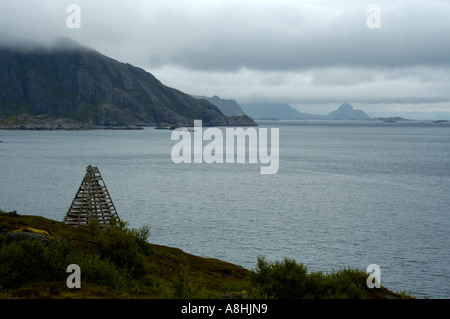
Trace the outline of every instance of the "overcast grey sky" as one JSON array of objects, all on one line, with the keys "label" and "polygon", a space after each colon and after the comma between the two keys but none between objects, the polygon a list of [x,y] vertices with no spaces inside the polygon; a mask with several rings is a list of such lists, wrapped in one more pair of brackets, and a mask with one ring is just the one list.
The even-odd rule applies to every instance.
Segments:
[{"label": "overcast grey sky", "polygon": [[[414,115],[405,112],[450,112],[450,1],[428,0],[381,1],[373,0],[321,1],[279,0],[41,0],[0,0],[0,33],[13,39],[38,41],[48,43],[58,36],[67,36],[121,62],[127,62],[149,71],[165,84],[191,94],[217,96],[244,103],[257,101],[288,103],[303,112],[325,114],[335,109],[343,102],[348,102],[374,116],[397,115]],[[68,4],[77,4],[81,10],[80,28],[68,29],[66,21],[70,14],[66,12]],[[371,3],[380,7],[380,28],[369,28],[366,21],[372,13],[366,10]]]}]

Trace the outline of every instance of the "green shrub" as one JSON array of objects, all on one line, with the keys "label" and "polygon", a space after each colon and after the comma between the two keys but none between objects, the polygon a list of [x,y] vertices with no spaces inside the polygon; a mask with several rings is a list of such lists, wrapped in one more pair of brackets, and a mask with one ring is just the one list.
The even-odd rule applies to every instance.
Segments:
[{"label": "green shrub", "polygon": [[131,236],[133,236],[138,245],[140,249],[143,253],[148,254],[149,252],[149,245],[147,245],[147,241],[150,235],[150,228],[147,224],[137,229],[131,229],[130,234],[131,232]]},{"label": "green shrub", "polygon": [[120,288],[122,289],[126,287],[129,279],[128,273],[126,271],[122,270],[117,267],[107,259],[101,259],[98,255],[92,254],[88,254],[80,250],[75,250],[66,258],[67,265],[72,264],[78,264],[81,270],[81,278],[82,282],[87,282],[111,287],[116,289]]},{"label": "green shrub", "polygon": [[253,285],[266,297],[274,297],[282,299],[288,299],[292,298],[297,299],[302,298],[306,295],[307,269],[301,264],[297,264],[294,260],[286,258],[281,262],[270,263],[266,261],[264,257],[258,257],[258,260],[256,272],[252,273],[250,278]]},{"label": "green shrub", "polygon": [[251,273],[250,278],[254,291],[262,298],[270,297],[282,299],[288,299],[292,298],[299,299],[356,299],[365,298],[367,291],[366,280],[367,274],[362,271],[346,268],[327,274],[321,272],[317,272],[308,274],[306,268],[301,264],[297,264],[294,260],[285,258],[282,262],[271,263],[266,261],[264,257],[258,257],[257,266],[256,270]]},{"label": "green shrub", "polygon": [[97,222],[90,223],[87,227],[88,233],[91,237],[91,245],[77,245],[70,234],[62,232],[59,237],[44,243],[34,238],[20,238],[11,239],[4,235],[0,235],[0,288],[13,288],[29,282],[56,281],[65,281],[68,275],[66,271],[68,265],[73,264],[80,265],[82,281],[109,286],[115,288],[123,288],[130,285],[133,279],[142,279],[147,272],[146,261],[141,252],[146,247],[145,243],[149,235],[149,227],[143,227],[137,230],[126,229],[127,223],[118,221],[113,221],[110,226],[99,230]]},{"label": "green shrub", "polygon": [[193,290],[189,274],[189,265],[180,265],[180,266],[177,272],[178,276],[176,280],[174,281],[173,286],[173,297],[182,299],[183,298],[192,298]]},{"label": "green shrub", "polygon": [[15,286],[28,282],[36,282],[50,280],[61,279],[64,272],[60,271],[61,277],[57,278],[53,278],[54,274],[58,272],[60,264],[54,262],[54,255],[50,248],[39,241],[31,239],[22,239],[20,240],[14,240],[10,242],[4,241],[0,246],[0,286],[4,288]]},{"label": "green shrub", "polygon": [[142,236],[146,235],[127,229],[127,222],[117,221],[112,221],[108,227],[98,233],[97,242],[101,257],[109,259],[113,264],[131,274],[133,277],[138,278],[145,276],[147,269],[145,261],[140,251],[140,244],[142,244]]},{"label": "green shrub", "polygon": [[328,277],[328,281],[326,282],[328,290],[328,294],[322,298],[357,299],[364,298],[366,290],[368,289],[366,284],[367,274],[362,271],[348,268],[344,268],[340,270],[332,272]]}]

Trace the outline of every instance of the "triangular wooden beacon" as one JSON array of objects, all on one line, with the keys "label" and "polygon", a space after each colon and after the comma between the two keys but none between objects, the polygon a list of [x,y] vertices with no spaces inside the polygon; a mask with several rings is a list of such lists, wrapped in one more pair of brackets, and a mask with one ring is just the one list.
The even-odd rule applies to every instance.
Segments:
[{"label": "triangular wooden beacon", "polygon": [[66,224],[75,226],[86,225],[90,219],[96,219],[100,227],[106,226],[111,218],[119,218],[114,205],[104,182],[98,168],[90,165],[86,169],[86,173],[70,207],[65,217],[64,222]]}]

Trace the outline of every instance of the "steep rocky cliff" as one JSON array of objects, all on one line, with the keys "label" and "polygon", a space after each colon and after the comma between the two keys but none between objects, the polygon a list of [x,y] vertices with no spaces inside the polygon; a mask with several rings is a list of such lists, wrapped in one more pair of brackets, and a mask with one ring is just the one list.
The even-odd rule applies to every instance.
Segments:
[{"label": "steep rocky cliff", "polygon": [[19,49],[0,46],[0,118],[4,124],[6,119],[24,114],[34,116],[43,114],[55,119],[71,119],[89,126],[146,126],[170,124],[187,126],[192,124],[194,119],[201,119],[205,125],[216,126],[224,126],[237,125],[242,126],[257,125],[252,119],[246,116],[227,117],[216,106],[204,100],[198,100],[178,90],[165,86],[151,74],[142,69],[126,63],[121,63],[94,50],[70,42],[63,45],[57,45],[51,48]]}]

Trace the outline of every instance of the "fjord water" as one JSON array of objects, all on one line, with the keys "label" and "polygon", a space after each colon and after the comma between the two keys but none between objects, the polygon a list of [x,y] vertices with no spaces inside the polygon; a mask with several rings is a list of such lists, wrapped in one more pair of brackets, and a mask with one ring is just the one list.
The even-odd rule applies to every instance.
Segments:
[{"label": "fjord water", "polygon": [[171,131],[148,128],[141,130],[45,131],[0,131],[0,210],[16,210],[20,214],[38,215],[62,221],[80,184],[88,165],[98,166],[120,216],[134,228],[150,224],[150,242],[180,248],[189,253],[228,261],[250,269],[255,269],[257,256],[263,256],[273,261],[287,257],[305,265],[309,271],[330,271],[350,267],[365,270],[369,264],[378,264],[381,269],[381,284],[395,291],[406,291],[417,297],[450,298],[450,208],[450,125],[443,123],[400,122],[396,123],[347,121],[259,121],[260,127],[280,128],[279,171],[273,175],[260,175],[260,164],[174,164],[171,159],[171,150],[176,141],[171,141]]}]

